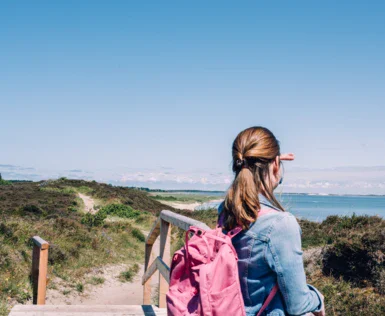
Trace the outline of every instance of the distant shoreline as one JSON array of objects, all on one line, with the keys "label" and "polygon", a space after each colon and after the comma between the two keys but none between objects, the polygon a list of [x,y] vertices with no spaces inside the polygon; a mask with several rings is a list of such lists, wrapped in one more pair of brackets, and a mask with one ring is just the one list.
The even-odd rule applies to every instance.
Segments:
[{"label": "distant shoreline", "polygon": [[[118,185],[115,183],[110,185],[120,187],[118,186],[124,187],[141,190],[141,191],[145,191],[151,193],[157,193],[155,192],[164,193],[175,193],[173,194],[182,193],[187,193],[208,195],[211,194],[217,195],[221,194],[225,195],[227,191],[217,190],[188,189],[187,190],[179,189],[152,189],[144,187],[136,187],[130,186]],[[385,194],[356,194],[344,193],[340,194],[332,193],[312,193],[298,192],[300,193],[294,192],[283,192],[277,194],[284,195],[296,195],[319,196],[346,196],[348,197],[353,196],[360,197],[358,196],[369,197],[371,196],[376,197],[385,197]],[[17,180],[7,179],[13,184],[21,183],[19,184],[35,182],[37,183],[47,181],[47,180],[34,181],[32,180]],[[92,182],[92,180],[83,180],[88,182]],[[105,183],[108,184],[108,182]]]},{"label": "distant shoreline", "polygon": [[[164,193],[189,193],[206,194],[204,195],[213,194],[221,194],[226,195],[227,191],[211,190],[170,190],[152,189],[148,189],[148,192],[153,193],[159,192]],[[284,192],[280,193],[276,193],[279,195],[297,195],[318,196],[361,196],[365,197],[372,196],[385,197],[385,194],[346,194],[324,193],[301,193],[287,192]]]},{"label": "distant shoreline", "polygon": [[197,207],[199,207],[205,204],[212,203],[220,202],[224,200],[222,199],[214,199],[206,202],[188,202],[186,203],[182,202],[164,201],[160,201],[161,203],[172,207],[178,209],[182,210],[186,210],[195,211]]}]

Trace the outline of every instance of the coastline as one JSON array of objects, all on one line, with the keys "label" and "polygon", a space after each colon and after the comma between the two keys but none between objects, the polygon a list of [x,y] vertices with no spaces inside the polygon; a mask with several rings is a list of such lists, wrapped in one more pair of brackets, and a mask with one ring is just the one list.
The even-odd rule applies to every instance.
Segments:
[{"label": "coastline", "polygon": [[196,209],[197,208],[203,205],[213,203],[217,203],[223,201],[223,199],[214,199],[206,202],[200,203],[202,202],[195,202],[189,203],[191,202],[186,203],[182,202],[162,201],[161,202],[161,203],[172,207],[178,209],[182,210],[186,210],[195,211]]}]

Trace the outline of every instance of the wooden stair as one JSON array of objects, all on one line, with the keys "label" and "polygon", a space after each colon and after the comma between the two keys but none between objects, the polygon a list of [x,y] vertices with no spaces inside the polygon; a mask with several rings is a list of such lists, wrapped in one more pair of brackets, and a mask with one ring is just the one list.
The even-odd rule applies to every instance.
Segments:
[{"label": "wooden stair", "polygon": [[71,316],[94,315],[100,316],[104,315],[109,316],[134,316],[138,315],[155,316],[167,316],[167,309],[158,307],[151,305],[87,305],[24,305],[15,305],[8,316],[53,316],[51,315],[60,316]]}]

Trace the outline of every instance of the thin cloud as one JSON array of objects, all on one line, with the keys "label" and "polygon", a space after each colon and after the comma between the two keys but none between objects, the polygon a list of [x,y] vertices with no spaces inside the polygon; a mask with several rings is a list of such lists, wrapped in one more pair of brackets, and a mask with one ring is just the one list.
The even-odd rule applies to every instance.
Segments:
[{"label": "thin cloud", "polygon": [[[146,168],[142,169],[123,167],[100,169],[91,172],[83,169],[59,170],[41,170],[6,164],[0,165],[0,171],[4,178],[19,180],[31,180],[35,181],[65,177],[76,179],[94,180],[122,186],[135,186],[164,189],[191,189],[214,190],[226,190],[232,182],[234,176],[230,171],[214,170],[210,168],[185,171],[180,171],[170,168],[161,167],[157,169]],[[280,187],[280,191],[291,193],[312,193],[335,194],[385,194],[385,166],[361,167],[343,167],[323,169],[312,169],[286,166],[284,176],[284,182]]]}]

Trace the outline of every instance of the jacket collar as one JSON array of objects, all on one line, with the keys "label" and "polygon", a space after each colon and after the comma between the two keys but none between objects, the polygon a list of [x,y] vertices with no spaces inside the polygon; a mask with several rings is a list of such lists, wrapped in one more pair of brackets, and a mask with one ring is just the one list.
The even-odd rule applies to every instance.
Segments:
[{"label": "jacket collar", "polygon": [[260,204],[261,204],[270,208],[272,208],[276,210],[281,211],[281,210],[273,205],[264,195],[260,194],[259,195],[259,200]]}]

